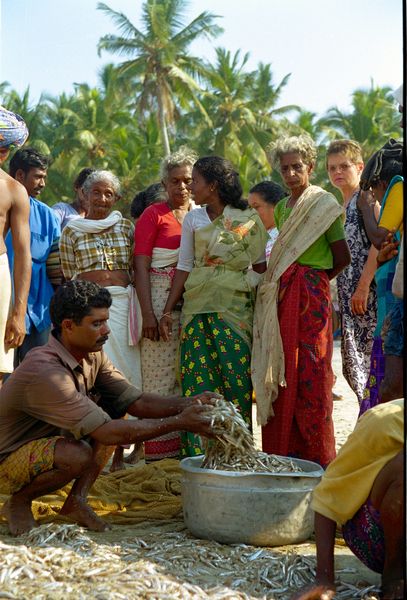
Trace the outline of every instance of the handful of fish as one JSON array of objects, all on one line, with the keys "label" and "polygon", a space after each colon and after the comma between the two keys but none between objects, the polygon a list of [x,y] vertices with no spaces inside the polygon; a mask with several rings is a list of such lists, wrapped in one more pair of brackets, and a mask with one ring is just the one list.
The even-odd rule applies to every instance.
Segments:
[{"label": "handful of fish", "polygon": [[211,424],[216,434],[215,440],[202,439],[205,451],[205,458],[202,464],[202,468],[218,470],[277,473],[302,472],[301,468],[290,459],[267,454],[256,449],[253,437],[247,425],[235,406],[219,397],[214,406],[207,406],[211,413]]}]

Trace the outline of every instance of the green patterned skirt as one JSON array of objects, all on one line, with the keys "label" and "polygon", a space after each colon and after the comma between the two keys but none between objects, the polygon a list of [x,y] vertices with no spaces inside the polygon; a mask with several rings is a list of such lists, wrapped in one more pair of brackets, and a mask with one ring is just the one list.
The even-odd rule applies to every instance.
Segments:
[{"label": "green patterned skirt", "polygon": [[[195,316],[186,327],[181,338],[180,349],[180,356],[182,391],[184,396],[192,396],[207,390],[217,392],[223,395],[225,399],[233,403],[239,410],[246,423],[251,427],[252,387],[250,365],[250,349],[246,342],[224,321],[218,313],[206,313]],[[189,432],[181,432],[181,457],[198,455],[203,453],[200,436]]]}]

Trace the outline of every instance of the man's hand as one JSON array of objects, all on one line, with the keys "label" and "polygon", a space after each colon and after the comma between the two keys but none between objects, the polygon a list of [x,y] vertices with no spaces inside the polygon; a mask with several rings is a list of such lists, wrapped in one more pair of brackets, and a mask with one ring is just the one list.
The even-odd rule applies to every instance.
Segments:
[{"label": "man's hand", "polygon": [[211,423],[211,413],[207,405],[193,404],[184,409],[180,414],[179,418],[182,423],[182,429],[208,437],[214,437],[214,435]]},{"label": "man's hand", "polygon": [[11,315],[8,319],[6,324],[4,341],[6,350],[19,347],[23,343],[26,332],[25,327],[25,315],[19,316],[15,315]]},{"label": "man's hand", "polygon": [[190,399],[199,404],[204,404],[215,405],[216,398],[217,399],[219,399],[223,397],[219,394],[215,392],[207,391],[205,391],[201,393],[191,397],[192,398]]}]

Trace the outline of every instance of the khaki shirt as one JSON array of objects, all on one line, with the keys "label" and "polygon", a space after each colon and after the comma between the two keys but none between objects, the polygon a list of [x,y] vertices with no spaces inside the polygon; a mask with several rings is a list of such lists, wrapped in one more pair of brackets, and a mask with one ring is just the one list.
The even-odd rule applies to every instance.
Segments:
[{"label": "khaki shirt", "polygon": [[[27,355],[24,360],[3,385],[0,391],[0,462],[19,447],[33,440],[60,435],[62,430],[67,430],[77,439],[82,438],[113,418],[118,418],[126,414],[127,408],[143,393],[130,384],[126,379],[112,364],[103,351],[90,354],[79,363],[51,333],[48,343],[44,346],[34,348]],[[97,398],[102,398],[103,408],[97,405]]]}]

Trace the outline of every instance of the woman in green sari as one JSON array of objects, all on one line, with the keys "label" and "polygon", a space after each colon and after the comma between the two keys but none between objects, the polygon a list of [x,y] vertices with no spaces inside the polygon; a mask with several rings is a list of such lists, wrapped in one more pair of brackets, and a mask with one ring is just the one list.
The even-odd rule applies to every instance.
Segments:
[{"label": "woman in green sari", "polygon": [[[180,341],[179,363],[183,395],[192,397],[199,390],[211,390],[219,393],[236,405],[247,423],[251,425],[252,388],[250,366],[253,314],[256,286],[260,275],[266,268],[264,249],[267,239],[267,233],[256,211],[250,208],[243,199],[239,176],[229,161],[217,156],[199,158],[193,167],[191,189],[195,204],[201,207],[189,212],[183,222],[179,260],[170,293],[160,321],[160,333],[164,340],[168,340],[171,333],[171,313],[183,295],[182,326]],[[186,431],[182,436],[182,456],[193,456],[202,453],[200,437]]]}]

